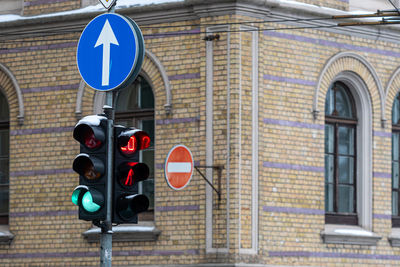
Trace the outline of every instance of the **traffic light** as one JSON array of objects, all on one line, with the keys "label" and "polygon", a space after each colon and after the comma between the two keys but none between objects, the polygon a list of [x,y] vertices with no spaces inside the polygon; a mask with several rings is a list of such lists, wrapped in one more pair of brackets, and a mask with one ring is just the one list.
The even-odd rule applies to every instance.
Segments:
[{"label": "traffic light", "polygon": [[106,216],[106,190],[107,156],[106,152],[107,134],[107,118],[100,115],[93,115],[85,117],[78,122],[75,127],[73,132],[73,136],[80,144],[80,154],[77,155],[73,163],[73,170],[79,174],[79,185],[74,190],[72,196],[72,202],[79,207],[79,219],[90,221],[98,221],[105,220]]},{"label": "traffic light", "polygon": [[148,179],[149,173],[149,167],[144,163],[139,162],[139,151],[148,148],[150,145],[150,138],[148,134],[141,130],[133,128],[127,128],[119,125],[114,128],[115,130],[114,135],[115,139],[114,146],[114,181],[113,210],[113,217],[112,222],[120,224],[125,223],[138,223],[137,214],[147,210],[149,206],[149,199],[144,195],[138,193],[138,182]]}]

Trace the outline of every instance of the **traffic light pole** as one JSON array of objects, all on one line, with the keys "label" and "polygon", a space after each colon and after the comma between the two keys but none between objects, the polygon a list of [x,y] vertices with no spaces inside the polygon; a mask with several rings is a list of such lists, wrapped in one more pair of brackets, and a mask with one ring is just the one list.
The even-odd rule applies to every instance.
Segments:
[{"label": "traffic light pole", "polygon": [[106,103],[103,108],[107,118],[107,130],[108,134],[107,149],[107,162],[106,193],[106,219],[101,226],[100,254],[100,267],[111,267],[112,257],[112,212],[113,172],[113,167],[114,157],[113,153],[114,149],[114,130],[113,132],[114,124],[113,95],[113,91],[107,91],[106,94]]}]

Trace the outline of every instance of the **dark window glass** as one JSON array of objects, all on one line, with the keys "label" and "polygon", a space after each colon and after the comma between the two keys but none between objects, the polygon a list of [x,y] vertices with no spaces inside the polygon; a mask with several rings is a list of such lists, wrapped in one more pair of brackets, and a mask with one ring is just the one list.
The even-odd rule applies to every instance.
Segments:
[{"label": "dark window glass", "polygon": [[149,211],[139,214],[139,220],[146,221],[154,220],[154,139],[155,135],[154,118],[154,97],[152,89],[148,82],[143,78],[139,76],[137,80],[131,85],[121,90],[118,94],[116,101],[115,123],[123,126],[140,128],[148,133],[151,139],[151,144],[148,149],[141,151],[140,159],[149,166],[150,170],[149,178],[139,184],[139,193],[145,194],[149,198],[150,202]]},{"label": "dark window glass", "polygon": [[4,95],[0,91],[0,224],[8,224],[9,204],[9,109],[8,105],[7,100]]},{"label": "dark window glass", "polygon": [[392,225],[395,227],[400,227],[399,195],[400,189],[399,180],[400,156],[399,152],[400,148],[400,122],[399,118],[400,114],[400,93],[398,93],[394,101],[392,111]]},{"label": "dark window glass", "polygon": [[356,131],[357,121],[355,114],[354,102],[349,90],[345,84],[340,82],[335,82],[329,89],[327,94],[325,108],[325,215],[325,219],[326,223],[342,224],[358,224],[356,205]]}]

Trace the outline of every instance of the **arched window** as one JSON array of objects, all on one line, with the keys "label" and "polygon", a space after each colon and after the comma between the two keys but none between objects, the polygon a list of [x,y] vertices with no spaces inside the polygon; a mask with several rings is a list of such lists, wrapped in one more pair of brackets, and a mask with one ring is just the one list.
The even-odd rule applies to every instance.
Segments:
[{"label": "arched window", "polygon": [[399,198],[400,188],[399,184],[400,154],[399,156],[400,148],[400,144],[399,140],[400,136],[400,93],[398,93],[395,98],[393,105],[392,112],[392,223],[393,227],[400,227],[400,211]]},{"label": "arched window", "polygon": [[147,180],[140,182],[139,187],[139,193],[145,194],[149,198],[150,202],[149,211],[139,215],[139,220],[144,221],[150,221],[154,220],[154,97],[152,89],[150,85],[143,77],[139,76],[133,84],[119,91],[115,104],[115,124],[119,124],[124,126],[140,128],[149,134],[151,139],[151,143],[149,148],[141,152],[140,156],[142,161],[148,165],[150,169],[150,174]]},{"label": "arched window", "polygon": [[8,224],[9,210],[9,109],[7,100],[4,95],[0,91],[0,224]]},{"label": "arched window", "polygon": [[337,81],[332,84],[328,91],[325,104],[325,219],[326,223],[337,224],[345,224],[358,225],[357,206],[357,190],[356,149],[357,120],[354,100],[349,89],[344,83]]}]

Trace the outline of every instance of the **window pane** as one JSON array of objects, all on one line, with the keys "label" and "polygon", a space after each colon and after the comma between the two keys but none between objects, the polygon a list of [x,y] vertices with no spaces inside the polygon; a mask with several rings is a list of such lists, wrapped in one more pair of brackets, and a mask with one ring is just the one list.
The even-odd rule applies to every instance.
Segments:
[{"label": "window pane", "polygon": [[394,189],[398,189],[399,187],[399,163],[397,162],[392,162],[392,188]]},{"label": "window pane", "polygon": [[9,152],[9,130],[7,129],[5,130],[0,130],[0,157],[3,156],[8,156]]},{"label": "window pane", "polygon": [[149,205],[149,210],[155,209],[154,208],[154,179],[149,179],[142,182],[142,193],[148,197],[150,202]]},{"label": "window pane", "polygon": [[145,79],[141,79],[141,95],[140,99],[141,99],[140,103],[140,107],[143,108],[154,108],[154,98],[152,90],[150,86]]},{"label": "window pane", "polygon": [[334,211],[333,206],[333,194],[334,196],[333,184],[325,184],[325,211],[328,212],[332,212]]},{"label": "window pane", "polygon": [[343,185],[339,185],[338,188],[338,212],[343,213],[354,213],[354,188],[353,186]]},{"label": "window pane", "polygon": [[398,192],[392,192],[392,215],[397,216],[399,215],[398,210]]},{"label": "window pane", "polygon": [[339,179],[339,183],[353,184],[354,182],[354,159],[351,157],[343,156],[339,156],[338,158],[338,162],[339,166],[338,168],[339,176],[338,174]]},{"label": "window pane", "polygon": [[9,208],[9,192],[8,185],[6,186],[1,186],[0,189],[0,214],[8,214]]},{"label": "window pane", "polygon": [[8,184],[9,182],[9,159],[7,158],[0,158],[0,184]]},{"label": "window pane", "polygon": [[392,160],[394,160],[398,161],[399,159],[399,133],[393,133],[392,136]]},{"label": "window pane", "polygon": [[333,125],[325,124],[325,153],[333,153],[334,151],[334,127]]},{"label": "window pane", "polygon": [[399,122],[400,110],[399,110],[400,108],[398,95],[396,95],[393,105],[392,112],[392,123],[394,124],[398,124]]},{"label": "window pane", "polygon": [[154,145],[154,120],[142,120],[142,130],[148,133],[151,139],[151,142],[150,147],[153,147]]},{"label": "window pane", "polygon": [[138,97],[138,84],[139,83],[135,82],[133,84],[119,91],[116,103],[116,112],[123,112],[137,109],[139,108]]},{"label": "window pane", "polygon": [[0,121],[9,121],[9,110],[7,101],[4,95],[0,92]]},{"label": "window pane", "polygon": [[337,86],[336,97],[336,109],[338,113],[337,115],[341,117],[350,118],[354,117],[353,116],[352,109],[352,105],[349,96],[342,86],[336,85]]},{"label": "window pane", "polygon": [[342,155],[354,155],[354,128],[352,128],[340,126],[338,129],[339,131],[338,149],[338,153]]},{"label": "window pane", "polygon": [[331,87],[330,87],[327,93],[325,105],[325,115],[332,115],[332,113],[334,110],[334,92]]},{"label": "window pane", "polygon": [[334,181],[334,159],[333,155],[325,155],[325,183],[333,183]]},{"label": "window pane", "polygon": [[149,168],[150,172],[149,177],[154,177],[154,150],[152,149],[148,149],[143,151],[142,152],[142,159],[144,163],[146,163]]}]

